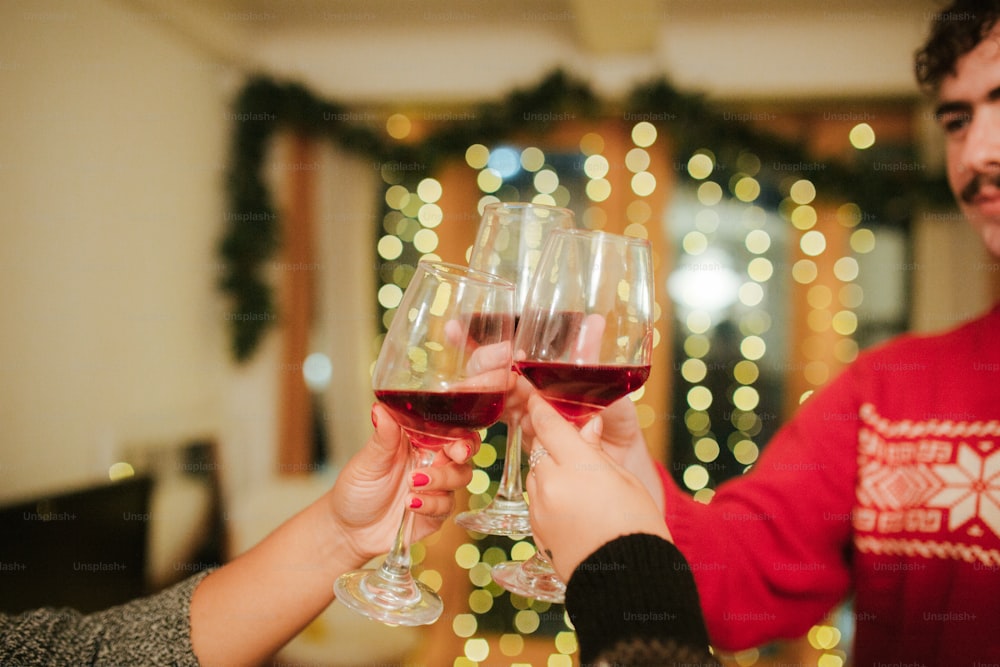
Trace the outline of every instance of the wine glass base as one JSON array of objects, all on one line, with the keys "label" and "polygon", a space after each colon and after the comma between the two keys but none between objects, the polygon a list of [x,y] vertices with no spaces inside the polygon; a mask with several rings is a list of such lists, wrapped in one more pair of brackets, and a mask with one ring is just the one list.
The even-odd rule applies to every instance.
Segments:
[{"label": "wine glass base", "polygon": [[560,604],[564,603],[566,586],[549,566],[541,566],[537,560],[533,564],[530,560],[525,562],[511,561],[498,564],[492,568],[492,578],[503,588],[522,597]]},{"label": "wine glass base", "polygon": [[349,608],[372,619],[394,626],[415,626],[433,624],[443,613],[443,602],[433,590],[408,575],[396,581],[386,579],[379,570],[364,569],[349,572],[339,576],[334,585],[335,598]]},{"label": "wine glass base", "polygon": [[528,506],[523,500],[519,502],[499,498],[495,498],[488,506],[480,510],[462,512],[456,516],[455,521],[458,525],[466,529],[480,533],[501,536],[528,536],[532,534],[529,515]]}]

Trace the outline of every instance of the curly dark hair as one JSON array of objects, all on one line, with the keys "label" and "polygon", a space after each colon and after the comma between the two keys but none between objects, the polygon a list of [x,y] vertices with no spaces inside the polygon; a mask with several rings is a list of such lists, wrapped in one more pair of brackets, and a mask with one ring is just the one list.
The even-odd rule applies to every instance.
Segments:
[{"label": "curly dark hair", "polygon": [[930,33],[922,48],[916,52],[915,69],[916,78],[922,89],[931,94],[936,93],[943,79],[954,73],[958,59],[972,50],[990,33],[1000,16],[1000,0],[956,0],[933,15]]}]

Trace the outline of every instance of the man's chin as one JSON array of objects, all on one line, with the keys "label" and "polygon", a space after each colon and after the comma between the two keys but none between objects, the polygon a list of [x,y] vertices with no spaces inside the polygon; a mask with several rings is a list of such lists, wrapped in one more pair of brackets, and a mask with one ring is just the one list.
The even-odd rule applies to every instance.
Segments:
[{"label": "man's chin", "polygon": [[985,221],[981,220],[973,224],[982,239],[987,250],[993,257],[1000,258],[1000,221],[992,220]]}]

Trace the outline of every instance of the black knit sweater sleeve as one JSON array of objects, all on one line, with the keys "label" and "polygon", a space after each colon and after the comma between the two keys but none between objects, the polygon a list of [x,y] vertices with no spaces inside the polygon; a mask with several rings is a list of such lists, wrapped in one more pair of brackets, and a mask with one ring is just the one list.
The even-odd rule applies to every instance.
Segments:
[{"label": "black knit sweater sleeve", "polygon": [[685,558],[674,545],[659,537],[646,534],[633,534],[617,538],[602,546],[579,565],[567,583],[566,608],[577,632],[582,665],[608,664],[637,666],[702,665],[718,665],[710,652],[707,634],[693,577]]},{"label": "black knit sweater sleeve", "polygon": [[69,609],[42,608],[11,616],[0,614],[0,664],[4,667],[26,667],[59,665],[90,666],[197,667],[198,662],[192,651],[190,636],[189,603],[194,590],[208,572],[202,572],[154,595],[88,615]]}]

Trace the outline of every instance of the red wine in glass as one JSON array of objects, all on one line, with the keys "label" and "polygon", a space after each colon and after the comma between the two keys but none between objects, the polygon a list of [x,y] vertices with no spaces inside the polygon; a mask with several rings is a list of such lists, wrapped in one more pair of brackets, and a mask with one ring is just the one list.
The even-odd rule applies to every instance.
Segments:
[{"label": "red wine in glass", "polygon": [[474,342],[481,345],[485,342],[497,340],[513,319],[513,326],[508,330],[515,331],[519,317],[505,314],[477,312],[470,315],[468,330],[468,336]]},{"label": "red wine in glass", "polygon": [[376,398],[384,404],[409,434],[412,444],[417,447],[438,448],[470,431],[486,428],[496,422],[502,414],[505,396],[504,391],[456,391],[447,393],[423,391],[397,390],[380,390],[375,392]]},{"label": "red wine in glass", "polygon": [[566,418],[580,426],[590,417],[619,398],[628,394],[642,386],[649,377],[650,365],[583,365],[555,362],[531,361],[517,361],[516,369],[536,387],[552,406]]}]

